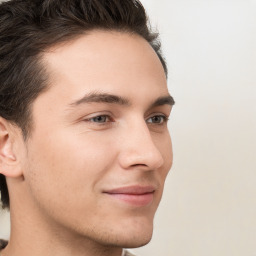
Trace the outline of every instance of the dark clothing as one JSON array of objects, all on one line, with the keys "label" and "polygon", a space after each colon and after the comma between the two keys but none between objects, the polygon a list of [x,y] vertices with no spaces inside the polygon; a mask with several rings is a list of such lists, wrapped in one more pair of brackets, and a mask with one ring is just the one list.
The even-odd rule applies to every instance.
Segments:
[{"label": "dark clothing", "polygon": [[4,249],[7,245],[8,243],[8,241],[4,240],[0,240],[0,250]]}]

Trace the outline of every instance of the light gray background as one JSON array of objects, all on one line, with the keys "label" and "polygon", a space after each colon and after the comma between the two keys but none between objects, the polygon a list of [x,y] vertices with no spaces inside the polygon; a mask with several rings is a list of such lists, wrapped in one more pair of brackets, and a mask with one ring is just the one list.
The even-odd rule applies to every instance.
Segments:
[{"label": "light gray background", "polygon": [[[155,232],[150,245],[132,251],[141,256],[226,256],[255,256],[256,230],[256,84],[256,0],[142,0],[153,22],[158,28],[162,35],[163,49],[169,64],[169,88],[177,103],[173,110],[170,122],[170,131],[173,139],[174,155],[174,165],[167,179],[165,191],[161,205],[155,219]],[[8,237],[8,215],[0,214],[0,237]]]}]

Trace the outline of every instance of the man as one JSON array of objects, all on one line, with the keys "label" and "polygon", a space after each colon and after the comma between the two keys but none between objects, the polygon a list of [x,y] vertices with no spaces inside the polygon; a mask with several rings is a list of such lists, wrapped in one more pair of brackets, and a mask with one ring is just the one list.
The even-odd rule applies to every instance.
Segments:
[{"label": "man", "polygon": [[137,0],[12,0],[0,4],[0,148],[1,198],[3,207],[10,209],[11,223],[11,233],[9,243],[2,242],[1,256],[55,255],[112,256],[130,255],[122,248],[135,248],[146,244],[151,240],[154,215],[162,195],[165,179],[172,164],[172,148],[167,123],[174,101],[168,92],[166,80],[167,72],[165,63],[161,55],[157,35],[149,31],[144,9]]}]

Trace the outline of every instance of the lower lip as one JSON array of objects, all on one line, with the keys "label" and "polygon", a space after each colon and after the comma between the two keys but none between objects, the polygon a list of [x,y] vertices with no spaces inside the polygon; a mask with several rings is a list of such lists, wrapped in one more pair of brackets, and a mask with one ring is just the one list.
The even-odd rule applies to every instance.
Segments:
[{"label": "lower lip", "polygon": [[106,193],[113,198],[117,199],[134,206],[146,206],[153,202],[153,194],[155,193],[151,192],[153,193],[139,194],[141,195],[127,194],[114,194]]}]

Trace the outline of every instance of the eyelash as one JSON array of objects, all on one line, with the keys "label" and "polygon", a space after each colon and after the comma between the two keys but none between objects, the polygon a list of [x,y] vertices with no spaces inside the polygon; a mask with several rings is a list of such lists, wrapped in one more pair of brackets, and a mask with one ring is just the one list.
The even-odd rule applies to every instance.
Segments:
[{"label": "eyelash", "polygon": [[[114,122],[110,119],[112,118],[108,115],[97,115],[99,116],[92,117],[85,120],[85,121],[95,123],[102,124],[100,125],[107,123]],[[111,121],[107,121],[106,123],[106,121],[102,122],[93,122],[92,120],[97,118],[101,118],[99,117],[104,117],[109,119]]]},{"label": "eyelash", "polygon": [[[112,118],[108,115],[97,115],[99,116],[92,117],[84,120],[84,121],[97,124],[98,125],[108,125],[113,122],[114,122]],[[151,117],[146,120],[154,118],[158,117],[156,118],[161,118],[162,121],[158,123],[152,123],[154,122],[147,123],[151,125],[157,124],[155,125],[162,125],[168,122],[169,118],[165,115],[155,115]],[[95,120],[96,118],[100,118],[102,117],[106,118],[102,121],[98,122],[93,121],[93,119]],[[109,121],[106,121],[106,119],[109,119]]]}]

